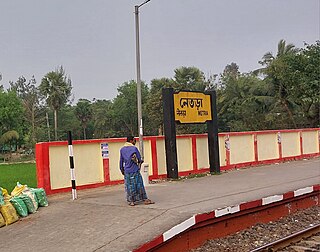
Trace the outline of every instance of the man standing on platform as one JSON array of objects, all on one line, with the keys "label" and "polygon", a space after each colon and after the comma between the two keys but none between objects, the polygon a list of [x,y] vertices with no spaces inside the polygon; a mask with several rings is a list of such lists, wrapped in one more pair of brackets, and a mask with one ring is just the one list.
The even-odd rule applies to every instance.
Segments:
[{"label": "man standing on platform", "polygon": [[125,144],[120,150],[120,172],[124,175],[124,179],[127,201],[130,206],[134,206],[137,202],[142,202],[147,205],[148,204],[153,204],[155,203],[148,198],[144,186],[142,177],[140,173],[140,168],[142,163],[141,156],[139,150],[135,146],[136,141],[133,136],[128,136]]}]

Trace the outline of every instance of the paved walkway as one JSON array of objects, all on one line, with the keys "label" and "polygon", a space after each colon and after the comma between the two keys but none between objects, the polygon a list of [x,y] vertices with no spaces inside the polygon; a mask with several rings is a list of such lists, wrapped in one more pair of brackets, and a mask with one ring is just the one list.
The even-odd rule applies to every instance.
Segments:
[{"label": "paved walkway", "polygon": [[270,195],[279,194],[320,183],[320,158],[313,159],[230,171],[216,176],[209,176],[178,181],[154,184],[147,187],[148,196],[157,203],[153,205],[138,205],[131,207],[126,204],[123,185],[78,191],[78,200],[71,201],[71,194],[54,195],[49,197],[49,206],[45,208],[40,208],[38,212],[22,219],[18,222],[0,229],[0,251],[12,252],[43,251],[49,252],[54,251],[129,251],[149,241],[195,214],[207,212],[222,207],[262,198]]}]

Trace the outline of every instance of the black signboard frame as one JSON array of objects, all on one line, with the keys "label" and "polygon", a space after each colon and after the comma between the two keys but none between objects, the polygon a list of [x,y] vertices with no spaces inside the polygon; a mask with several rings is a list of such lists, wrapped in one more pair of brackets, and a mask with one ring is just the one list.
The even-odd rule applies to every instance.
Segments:
[{"label": "black signboard frame", "polygon": [[[176,135],[176,123],[174,115],[174,101],[173,96],[175,92],[173,88],[162,88],[163,108],[164,129],[165,139],[165,150],[166,154],[167,174],[168,178],[178,179],[178,163],[177,158]],[[220,173],[219,147],[218,136],[217,112],[216,107],[216,93],[214,90],[210,90],[203,93],[211,96],[211,110],[212,120],[207,121],[208,139],[209,160],[210,172],[213,173]],[[191,90],[186,92],[192,92]]]}]

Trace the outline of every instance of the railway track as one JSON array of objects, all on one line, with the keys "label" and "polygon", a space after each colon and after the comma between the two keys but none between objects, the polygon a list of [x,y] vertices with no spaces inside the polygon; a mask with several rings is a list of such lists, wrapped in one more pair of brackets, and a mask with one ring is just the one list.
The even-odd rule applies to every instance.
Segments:
[{"label": "railway track", "polygon": [[[320,211],[319,204],[319,188],[316,186],[316,191],[301,195],[297,193],[288,192],[283,195],[283,199],[279,201],[277,197],[270,196],[266,198],[274,201],[269,203],[266,199],[244,203],[237,206],[233,206],[215,210],[211,212],[197,215],[190,218],[149,242],[134,250],[135,252],[156,251],[160,252],[175,251],[184,252],[188,251],[197,252],[207,252],[212,251],[216,252],[263,251],[275,251],[275,249],[268,248],[263,245],[281,238],[305,228],[307,226],[313,227],[314,232],[320,234],[319,225]],[[317,238],[310,240],[309,245],[316,243],[315,248],[311,247],[308,251],[320,251],[317,247]],[[291,252],[300,251],[306,251],[290,248],[290,250],[282,250]],[[299,244],[299,246],[307,246]]]},{"label": "railway track", "polygon": [[250,251],[250,252],[273,251],[292,251],[301,252],[305,251],[312,252],[320,251],[320,224],[305,229],[301,231],[295,233],[283,238],[262,246]]}]

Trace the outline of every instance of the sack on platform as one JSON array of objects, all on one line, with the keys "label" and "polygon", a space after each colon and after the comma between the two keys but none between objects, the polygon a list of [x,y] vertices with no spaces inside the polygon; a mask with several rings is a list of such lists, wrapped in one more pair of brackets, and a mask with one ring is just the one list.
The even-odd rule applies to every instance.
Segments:
[{"label": "sack on platform", "polygon": [[40,207],[44,207],[48,206],[48,202],[46,194],[44,189],[42,188],[30,188],[31,191],[35,193],[38,200],[39,205]]},{"label": "sack on platform", "polygon": [[8,201],[7,202],[6,200],[5,205],[0,206],[0,211],[5,221],[5,224],[8,225],[13,223],[17,221],[19,218],[15,209],[12,204]]},{"label": "sack on platform", "polygon": [[8,191],[6,189],[2,188],[0,188],[1,190],[0,194],[2,192],[3,197],[5,201],[10,199],[11,197],[8,193]]},{"label": "sack on platform", "polygon": [[35,213],[36,211],[36,210],[33,203],[31,199],[28,195],[22,194],[18,196],[17,197],[19,198],[23,200],[23,201],[27,207],[29,213]]},{"label": "sack on platform", "polygon": [[38,208],[38,200],[35,193],[28,189],[30,188],[26,187],[24,191],[23,190],[22,195],[27,195],[31,200],[35,209],[35,212]]},{"label": "sack on platform", "polygon": [[5,203],[4,202],[4,198],[2,193],[2,189],[0,186],[0,205],[4,205]]},{"label": "sack on platform", "polygon": [[16,196],[16,197],[11,198],[10,201],[16,210],[19,216],[24,217],[28,216],[28,209],[26,205],[22,199]]},{"label": "sack on platform", "polygon": [[13,190],[12,189],[11,195],[12,197],[20,195],[27,186],[25,185],[21,185],[18,181],[17,184]]},{"label": "sack on platform", "polygon": [[5,224],[6,224],[4,219],[1,213],[0,214],[0,227],[5,226]]}]

